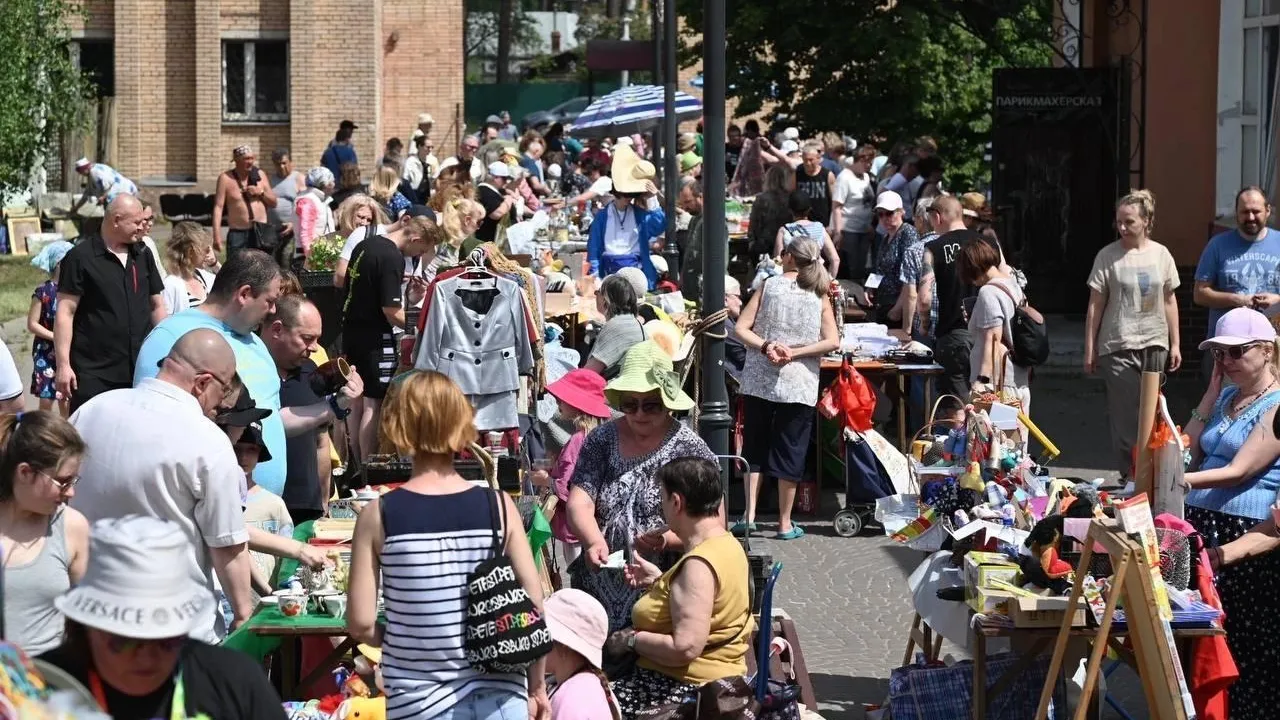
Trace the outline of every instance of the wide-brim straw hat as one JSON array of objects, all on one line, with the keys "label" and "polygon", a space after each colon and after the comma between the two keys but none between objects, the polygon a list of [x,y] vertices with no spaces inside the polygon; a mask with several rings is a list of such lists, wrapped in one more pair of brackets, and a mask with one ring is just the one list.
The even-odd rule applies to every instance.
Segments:
[{"label": "wide-brim straw hat", "polygon": [[620,145],[613,150],[611,170],[611,177],[615,192],[622,193],[646,193],[646,183],[653,180],[656,176],[656,171],[653,164],[640,158],[630,146]]}]

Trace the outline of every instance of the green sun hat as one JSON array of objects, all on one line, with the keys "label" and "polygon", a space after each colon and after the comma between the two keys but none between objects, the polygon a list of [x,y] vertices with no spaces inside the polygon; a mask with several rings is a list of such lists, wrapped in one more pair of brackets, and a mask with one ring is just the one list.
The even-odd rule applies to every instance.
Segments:
[{"label": "green sun hat", "polygon": [[687,411],[695,406],[694,400],[681,389],[679,377],[674,371],[671,357],[656,343],[650,340],[634,345],[624,356],[619,374],[606,385],[606,394],[611,404],[616,408],[619,404],[619,393],[643,394],[656,390],[660,391],[663,404],[670,411]]}]

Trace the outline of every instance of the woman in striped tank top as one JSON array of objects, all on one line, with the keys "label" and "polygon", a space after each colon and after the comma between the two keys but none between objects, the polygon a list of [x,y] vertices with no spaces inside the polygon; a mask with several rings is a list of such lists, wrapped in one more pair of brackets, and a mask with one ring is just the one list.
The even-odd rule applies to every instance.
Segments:
[{"label": "woman in striped tank top", "polygon": [[[413,475],[403,486],[370,503],[360,514],[354,534],[349,586],[348,633],[359,641],[382,646],[388,720],[521,720],[550,716],[544,678],[544,661],[540,659],[524,674],[487,674],[472,668],[464,655],[468,600],[467,577],[479,563],[490,558],[495,527],[502,523],[495,500],[506,504],[506,518],[521,517],[508,495],[472,485],[454,470],[451,458],[476,438],[472,408],[458,387],[442,373],[414,372],[399,380],[382,415],[381,433],[401,454],[413,457]],[[504,527],[505,548],[520,582],[541,611],[542,593],[532,554],[520,522]],[[385,602],[386,626],[376,624],[379,573]]]}]

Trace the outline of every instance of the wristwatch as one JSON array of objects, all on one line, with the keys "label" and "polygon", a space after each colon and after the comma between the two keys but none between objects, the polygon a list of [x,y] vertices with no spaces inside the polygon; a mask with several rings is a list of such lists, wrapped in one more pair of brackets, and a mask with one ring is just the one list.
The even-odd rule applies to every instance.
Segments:
[{"label": "wristwatch", "polygon": [[628,650],[635,653],[636,643],[636,633],[634,630],[628,634],[626,645]]},{"label": "wristwatch", "polygon": [[345,420],[350,414],[350,409],[343,409],[338,402],[338,394],[330,394],[327,398],[328,403],[336,419],[340,421]]}]

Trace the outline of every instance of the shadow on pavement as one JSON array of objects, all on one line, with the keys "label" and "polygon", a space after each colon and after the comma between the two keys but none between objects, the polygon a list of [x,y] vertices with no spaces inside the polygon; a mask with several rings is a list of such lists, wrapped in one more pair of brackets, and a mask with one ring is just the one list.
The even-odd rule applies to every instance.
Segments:
[{"label": "shadow on pavement", "polygon": [[862,720],[865,716],[863,704],[879,704],[888,696],[888,678],[853,677],[820,673],[810,673],[811,683],[823,709],[818,711],[825,720]]}]

